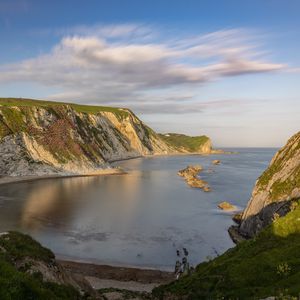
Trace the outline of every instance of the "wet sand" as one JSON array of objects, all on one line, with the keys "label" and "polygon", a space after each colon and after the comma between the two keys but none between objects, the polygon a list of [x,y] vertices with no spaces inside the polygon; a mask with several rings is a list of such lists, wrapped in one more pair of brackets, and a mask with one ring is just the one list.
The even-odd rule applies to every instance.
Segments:
[{"label": "wet sand", "polygon": [[120,267],[105,265],[99,265],[90,263],[86,263],[62,260],[57,261],[70,273],[82,276],[87,280],[94,289],[114,288],[142,292],[151,292],[154,287],[173,281],[175,278],[173,273],[152,269],[143,269],[127,267]]}]

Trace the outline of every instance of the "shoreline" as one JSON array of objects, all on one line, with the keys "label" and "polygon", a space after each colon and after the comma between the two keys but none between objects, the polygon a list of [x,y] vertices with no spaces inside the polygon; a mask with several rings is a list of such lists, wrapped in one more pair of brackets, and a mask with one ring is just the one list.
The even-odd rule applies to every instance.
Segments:
[{"label": "shoreline", "polygon": [[106,169],[101,169],[90,172],[78,174],[59,174],[39,175],[17,176],[6,176],[4,175],[0,176],[0,185],[19,183],[27,182],[40,180],[55,179],[69,178],[78,177],[83,177],[102,176],[123,175],[127,174],[128,173],[120,169],[114,168],[108,168]]},{"label": "shoreline", "polygon": [[[43,175],[36,175],[14,176],[0,175],[0,186],[6,184],[20,183],[40,180],[53,179],[69,178],[78,177],[104,176],[113,175],[124,175],[128,173],[123,170],[114,167],[110,168],[95,170],[89,172],[77,174],[70,174],[62,173]],[[112,163],[130,160],[142,158],[152,157],[173,156],[187,156],[191,155],[194,156],[198,155],[201,156],[205,156],[225,154],[236,154],[238,153],[225,151],[223,152],[197,153],[198,152],[192,153],[186,153],[152,154],[141,156],[137,156],[119,159],[109,160],[108,163]],[[214,150],[217,151],[219,150]]]},{"label": "shoreline", "polygon": [[57,258],[56,260],[67,270],[72,273],[79,274],[83,276],[95,277],[99,279],[105,279],[121,281],[135,281],[146,284],[151,283],[159,283],[168,282],[175,279],[173,272],[165,271],[154,269],[125,266],[116,266],[105,264],[100,264],[61,259]]},{"label": "shoreline", "polygon": [[114,266],[102,264],[98,264],[81,262],[68,260],[56,259],[59,265],[63,267],[66,272],[78,278],[82,278],[89,283],[89,284],[94,290],[109,289],[113,289],[147,293],[151,293],[154,288],[163,284],[167,284],[175,280],[174,273],[152,269],[145,269],[133,267]]}]

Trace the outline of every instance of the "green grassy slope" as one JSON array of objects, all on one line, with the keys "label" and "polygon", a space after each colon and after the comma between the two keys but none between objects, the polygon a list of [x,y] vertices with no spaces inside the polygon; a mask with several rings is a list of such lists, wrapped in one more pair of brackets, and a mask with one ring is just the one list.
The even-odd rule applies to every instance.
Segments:
[{"label": "green grassy slope", "polygon": [[40,100],[29,99],[17,98],[0,98],[0,106],[10,107],[15,106],[28,107],[35,106],[50,107],[60,105],[68,105],[70,106],[78,112],[95,114],[102,111],[107,112],[111,112],[121,116],[127,116],[128,114],[127,109],[120,108],[114,107],[99,106],[87,105],[83,105],[71,103],[61,102],[50,101]]},{"label": "green grassy slope", "polygon": [[78,292],[73,288],[69,286],[54,284],[56,283],[43,282],[41,274],[37,273],[31,274],[26,273],[25,266],[23,270],[17,270],[14,263],[27,257],[43,261],[50,264],[54,258],[54,254],[49,250],[45,248],[28,236],[16,232],[12,232],[8,235],[4,235],[0,236],[0,300],[6,300],[19,299],[25,300],[29,299],[42,300],[75,299],[82,299]]},{"label": "green grassy slope", "polygon": [[208,262],[204,262],[197,266],[195,273],[187,277],[181,279],[168,285],[160,287],[154,290],[153,294],[162,298],[169,294],[176,296],[181,299],[259,299],[270,296],[279,296],[287,295],[298,296],[300,293],[300,208],[298,204],[295,210],[289,213],[284,217],[278,219],[271,225],[264,230],[254,239],[243,242],[239,244],[222,255]]},{"label": "green grassy slope", "polygon": [[[257,186],[262,190],[264,190],[274,175],[284,169],[288,161],[294,157],[297,157],[297,153],[299,153],[300,147],[300,131],[290,138],[286,145],[278,152],[275,159],[272,164],[268,167],[258,179]],[[270,189],[270,195],[273,201],[283,198],[287,195],[290,195],[292,191],[296,188],[300,186],[300,165],[295,167],[292,173],[292,176],[284,176],[284,179],[280,178],[273,183]]]},{"label": "green grassy slope", "polygon": [[195,137],[185,135],[183,134],[170,133],[166,134],[159,134],[159,137],[163,139],[165,142],[174,147],[178,149],[185,149],[190,152],[197,152],[201,146],[205,144],[210,139],[206,136],[193,136]]}]

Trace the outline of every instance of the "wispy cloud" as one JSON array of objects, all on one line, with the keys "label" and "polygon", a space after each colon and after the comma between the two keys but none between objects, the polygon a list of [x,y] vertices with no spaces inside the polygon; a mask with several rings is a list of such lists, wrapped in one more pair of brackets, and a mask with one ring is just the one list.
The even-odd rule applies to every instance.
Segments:
[{"label": "wispy cloud", "polygon": [[[181,86],[187,86],[191,90],[209,82],[231,76],[237,76],[253,73],[273,72],[285,69],[285,65],[268,61],[263,50],[246,31],[238,29],[224,30],[196,36],[182,36],[175,38],[162,39],[153,27],[131,24],[103,26],[99,25],[89,27],[83,26],[62,30],[61,34],[65,35],[57,45],[47,54],[12,64],[0,66],[0,83],[20,81],[38,83],[45,86],[59,88],[62,92],[48,98],[77,101],[100,103],[126,102],[126,106],[130,103],[142,112],[170,111],[170,106],[163,103],[158,104],[151,97],[154,90],[159,92],[161,99],[165,95],[164,103],[169,103],[172,97],[166,94],[166,90]],[[171,106],[174,113],[188,113],[191,109],[183,101]],[[201,111],[205,105],[200,105],[196,110]],[[171,100],[171,102],[178,102],[178,96]]]}]

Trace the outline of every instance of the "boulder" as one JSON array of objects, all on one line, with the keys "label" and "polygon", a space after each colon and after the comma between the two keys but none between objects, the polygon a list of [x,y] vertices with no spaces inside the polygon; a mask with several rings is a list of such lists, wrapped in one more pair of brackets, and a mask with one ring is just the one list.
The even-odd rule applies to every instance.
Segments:
[{"label": "boulder", "polygon": [[228,202],[224,201],[225,202],[222,202],[218,204],[218,208],[219,208],[223,210],[229,211],[233,211],[237,209],[236,206],[233,205]]}]

